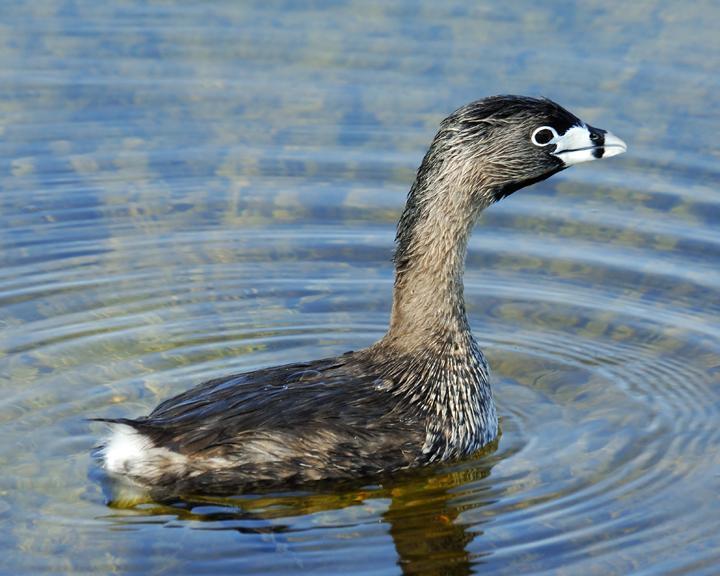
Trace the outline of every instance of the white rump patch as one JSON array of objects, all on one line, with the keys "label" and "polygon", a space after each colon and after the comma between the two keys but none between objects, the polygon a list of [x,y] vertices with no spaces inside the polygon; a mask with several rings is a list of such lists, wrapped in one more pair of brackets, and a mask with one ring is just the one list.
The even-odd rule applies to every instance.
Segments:
[{"label": "white rump patch", "polygon": [[129,426],[121,424],[113,424],[111,434],[102,451],[103,461],[108,472],[122,474],[127,472],[147,461],[149,451],[154,447],[150,439]]},{"label": "white rump patch", "polygon": [[[188,458],[184,455],[154,444],[149,437],[139,432],[130,426],[123,424],[113,423],[111,434],[101,452],[102,461],[107,472],[139,485],[152,485],[157,482],[159,478],[169,475],[179,478],[192,472]],[[203,460],[199,464],[207,464]]]}]

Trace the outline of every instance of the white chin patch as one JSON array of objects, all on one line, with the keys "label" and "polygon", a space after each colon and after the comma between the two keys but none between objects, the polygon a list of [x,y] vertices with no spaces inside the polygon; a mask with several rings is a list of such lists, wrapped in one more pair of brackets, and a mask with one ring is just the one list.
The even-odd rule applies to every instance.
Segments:
[{"label": "white chin patch", "polygon": [[603,142],[599,145],[591,140],[589,129],[584,125],[570,127],[564,134],[553,139],[550,143],[555,144],[556,148],[553,154],[562,160],[566,166],[613,156],[625,152],[627,147],[624,142],[609,132],[604,133]]}]

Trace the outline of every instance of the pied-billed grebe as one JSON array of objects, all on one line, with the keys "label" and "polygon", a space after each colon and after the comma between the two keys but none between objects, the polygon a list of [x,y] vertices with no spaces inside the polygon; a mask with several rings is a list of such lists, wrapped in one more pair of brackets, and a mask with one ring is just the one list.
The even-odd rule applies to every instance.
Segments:
[{"label": "pied-billed grebe", "polygon": [[386,336],[368,348],[327,359],[269,368],[212,380],[161,403],[149,416],[136,419],[107,419],[114,428],[101,453],[107,471],[140,486],[171,493],[228,493],[252,486],[280,486],[327,479],[346,479],[388,472],[469,455],[497,437],[498,422],[490,388],[488,366],[470,331],[463,299],[463,271],[468,237],[480,211],[516,190],[542,180],[575,163],[617,155],[627,150],[625,143],[605,130],[593,128],[551,100],[499,95],[465,105],[444,120],[418,170],[397,229],[395,261],[396,272],[390,325]]}]

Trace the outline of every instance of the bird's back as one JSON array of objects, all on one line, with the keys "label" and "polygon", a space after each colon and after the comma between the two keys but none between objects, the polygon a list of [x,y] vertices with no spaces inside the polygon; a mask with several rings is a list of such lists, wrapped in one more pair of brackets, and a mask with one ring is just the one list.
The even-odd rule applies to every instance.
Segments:
[{"label": "bird's back", "polygon": [[425,416],[421,411],[409,412],[401,406],[403,399],[390,378],[375,367],[365,351],[306,363],[290,364],[212,380],[163,402],[147,417],[135,420],[123,419],[111,421],[118,427],[103,451],[107,470],[158,488],[164,486],[178,492],[224,492],[248,485],[283,485],[329,479],[346,479],[402,469],[418,463],[425,435]]}]

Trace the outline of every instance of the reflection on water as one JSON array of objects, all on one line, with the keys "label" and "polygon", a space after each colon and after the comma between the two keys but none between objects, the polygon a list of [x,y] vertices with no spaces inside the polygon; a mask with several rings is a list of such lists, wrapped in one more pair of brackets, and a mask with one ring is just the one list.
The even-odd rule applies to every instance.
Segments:
[{"label": "reflection on water", "polygon": [[398,562],[405,573],[438,572],[445,574],[471,574],[473,563],[481,559],[482,553],[470,554],[466,545],[482,531],[479,525],[470,526],[458,520],[462,511],[483,505],[483,499],[473,498],[473,502],[462,505],[455,502],[455,490],[481,481],[489,475],[491,464],[489,457],[496,450],[494,445],[479,455],[472,468],[461,470],[446,469],[424,470],[395,479],[387,478],[379,485],[355,487],[335,484],[303,493],[265,494],[227,498],[200,497],[164,504],[148,502],[131,506],[131,515],[123,505],[103,518],[117,528],[135,530],[147,525],[191,526],[199,530],[236,532],[260,541],[277,555],[272,561],[262,560],[262,566],[267,570],[271,566],[278,572],[292,565],[311,571],[316,569],[311,560],[304,559],[304,552],[317,545],[306,533],[320,527],[331,535],[324,537],[323,547],[332,550],[333,532],[351,526],[357,533],[357,555],[333,560],[336,570],[339,563],[348,562],[348,570],[356,566],[368,541],[389,534],[393,542]]},{"label": "reflection on water", "polygon": [[[717,134],[718,50],[715,3],[681,4],[652,0],[621,6],[599,1],[560,7],[520,1],[509,6],[435,3],[219,3],[4,2],[0,33],[0,271],[0,551],[6,573],[427,573],[712,573],[720,561],[716,521],[720,511],[720,327],[720,252]],[[108,506],[90,453],[103,431],[85,417],[144,415],[161,400],[206,379],[255,368],[337,354],[369,344],[385,332],[390,303],[393,230],[414,172],[441,118],[462,103],[496,92],[546,95],[628,140],[631,152],[614,160],[575,168],[509,198],[483,215],[469,247],[466,298],[472,326],[494,370],[494,390],[504,431],[496,449],[471,459],[362,485],[322,485],[304,492],[247,494],[231,498]]]}]

